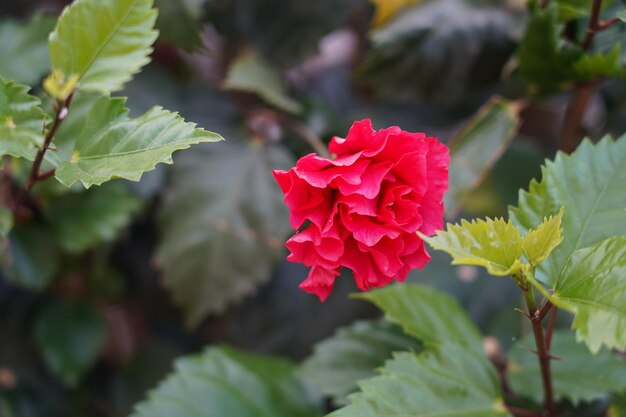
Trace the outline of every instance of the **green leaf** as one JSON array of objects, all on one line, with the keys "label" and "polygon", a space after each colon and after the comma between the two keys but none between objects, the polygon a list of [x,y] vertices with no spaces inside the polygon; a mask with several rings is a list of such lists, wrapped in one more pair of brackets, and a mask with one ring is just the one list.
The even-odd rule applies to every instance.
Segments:
[{"label": "green leaf", "polygon": [[557,3],[558,4],[559,18],[562,21],[567,21],[589,16],[592,6],[594,0],[558,0]]},{"label": "green leaf", "polygon": [[593,54],[584,54],[579,60],[574,63],[574,70],[577,80],[581,82],[589,81],[599,77],[610,77],[619,75],[621,73],[620,56],[621,44],[617,44],[606,54],[599,53]]},{"label": "green leaf", "polygon": [[[420,5],[408,8],[383,27],[371,33],[372,46],[367,48],[364,62],[359,75],[376,94],[397,102],[416,98],[448,106],[460,105],[474,99],[476,93],[488,89],[500,80],[503,67],[509,59],[518,41],[512,34],[522,30],[522,19],[517,19],[502,7],[486,7],[473,1],[461,0],[422,1]],[[472,48],[467,48],[467,39],[472,39]]]},{"label": "green leaf", "polygon": [[0,237],[6,237],[10,231],[13,226],[13,216],[12,212],[8,209],[4,207],[0,206]]},{"label": "green leaf", "polygon": [[159,42],[167,42],[179,47],[194,50],[202,45],[200,36],[202,32],[202,20],[204,0],[181,0],[177,1],[165,0],[155,0],[155,5],[159,12],[156,26],[159,31]]},{"label": "green leaf", "polygon": [[75,0],[72,5],[65,9],[59,19],[56,27],[49,37],[50,60],[53,67],[68,76],[78,75],[80,84],[79,88],[85,91],[94,91],[104,93],[120,90],[127,81],[145,65],[150,61],[148,56],[152,51],[151,46],[157,37],[157,32],[153,29],[157,14],[156,10],[152,8],[153,0]]},{"label": "green leaf", "polygon": [[545,260],[558,245],[563,241],[563,237],[561,227],[561,223],[564,212],[563,206],[558,214],[544,219],[543,223],[535,229],[529,231],[525,237],[523,243],[523,250],[524,254],[532,266],[536,266]]},{"label": "green leaf", "polygon": [[60,182],[69,187],[79,180],[87,189],[92,185],[99,185],[114,178],[122,178],[138,181],[143,173],[153,169],[159,163],[172,163],[171,155],[174,151],[188,148],[193,144],[223,140],[220,135],[195,128],[195,124],[185,122],[180,116],[156,106],[143,115],[135,119],[128,118],[128,110],[125,106],[125,99],[102,97],[95,104],[76,142],[72,158],[60,164],[56,171],[56,177]]},{"label": "green leaf", "polygon": [[448,217],[452,218],[456,217],[471,194],[484,180],[486,176],[511,143],[519,127],[519,115],[520,107],[517,103],[494,97],[482,107],[461,131],[450,141],[451,162],[449,172],[449,178],[450,188],[444,197],[444,201]]},{"label": "green leaf", "polygon": [[177,360],[174,373],[165,379],[156,389],[149,393],[149,398],[138,405],[131,417],[175,416],[180,417],[215,417],[219,416],[254,417],[265,416],[270,417],[318,417],[321,412],[318,404],[309,397],[303,384],[296,378],[294,365],[284,360],[260,355],[254,356],[227,348],[209,348],[203,353],[190,356]]},{"label": "green leaf", "polygon": [[283,255],[283,241],[291,231],[288,219],[288,211],[282,202],[283,196],[271,175],[272,169],[285,169],[293,165],[291,157],[280,147],[255,143],[243,145],[236,143],[223,143],[209,147],[198,147],[195,151],[184,154],[173,168],[171,182],[166,190],[160,217],[161,239],[157,254],[163,273],[164,284],[172,291],[175,302],[183,308],[189,325],[195,326],[209,313],[221,312],[229,305],[253,293],[260,284],[269,280],[274,265]]},{"label": "green leaf", "polygon": [[102,187],[95,188],[81,193],[72,193],[55,200],[45,208],[45,213],[60,246],[66,251],[72,253],[80,253],[94,246],[99,243],[112,241],[129,223],[133,214],[140,208],[140,201],[128,191],[125,186],[118,184],[109,184]]},{"label": "green leaf", "polygon": [[553,287],[552,303],[576,313],[571,327],[576,329],[578,339],[586,342],[593,353],[598,352],[603,345],[620,350],[626,349],[626,235],[608,239],[592,247],[581,249],[573,253]]},{"label": "green leaf", "polygon": [[616,15],[616,17],[622,21],[622,22],[626,22],[626,9],[619,11]]},{"label": "green leaf", "polygon": [[564,267],[575,250],[594,245],[614,235],[626,235],[626,178],[626,137],[616,141],[606,138],[594,145],[586,139],[572,155],[558,153],[554,161],[547,161],[542,170],[543,176],[541,182],[532,181],[528,192],[521,190],[518,207],[510,207],[509,216],[524,232],[541,224],[543,218],[556,213],[561,207],[565,207],[562,222],[563,235],[565,239],[539,267],[535,272],[536,277],[551,287],[561,275]]},{"label": "green leaf", "polygon": [[321,342],[315,346],[313,354],[302,364],[300,371],[302,378],[316,388],[323,394],[330,396],[335,404],[345,404],[347,395],[357,391],[357,382],[375,375],[374,369],[381,367],[387,359],[391,358],[393,352],[409,350],[420,350],[420,344],[414,339],[405,335],[399,327],[382,320],[376,321],[359,321],[347,327],[339,329],[334,336]]},{"label": "green leaf", "polygon": [[57,274],[60,264],[60,254],[53,238],[42,225],[32,222],[24,225],[16,226],[9,235],[9,249],[6,255],[7,259],[2,267],[2,272],[9,282],[15,285],[32,290],[43,290],[50,284]]},{"label": "green leaf", "polygon": [[105,339],[105,322],[101,315],[88,304],[80,303],[57,303],[48,304],[40,313],[35,322],[34,333],[34,339],[43,356],[46,366],[69,387],[75,387],[88,369],[94,364],[102,349]]},{"label": "green leaf", "polygon": [[0,76],[5,79],[27,84],[36,84],[49,69],[48,47],[47,42],[48,35],[54,27],[56,20],[50,17],[41,15],[35,15],[29,21],[24,23],[11,20],[0,21],[0,39],[4,40],[0,45]]},{"label": "green leaf", "polygon": [[438,231],[436,235],[431,237],[420,235],[424,240],[436,250],[443,250],[453,257],[452,265],[475,265],[485,267],[491,275],[499,276],[513,275],[522,268],[521,258],[523,241],[518,228],[510,221],[506,222],[502,219],[488,219],[484,220],[480,219],[469,221],[462,219],[460,224],[447,224],[447,231]]},{"label": "green leaf", "polygon": [[224,84],[224,88],[230,90],[243,91],[256,94],[270,104],[289,113],[300,113],[302,109],[300,104],[288,96],[286,88],[279,74],[266,62],[254,52],[248,51],[236,59],[232,64],[228,71]]},{"label": "green leaf", "polygon": [[434,351],[427,351],[417,355],[413,353],[399,353],[394,355],[394,359],[387,362],[380,376],[359,383],[362,392],[349,396],[351,404],[331,414],[332,417],[451,417],[455,416],[472,417],[486,417],[511,416],[504,408],[497,375],[495,370],[483,353],[450,343],[445,343]]},{"label": "green leaf", "polygon": [[[554,395],[556,400],[566,399],[575,404],[582,402],[588,402],[605,397],[611,392],[618,392],[626,390],[626,362],[611,352],[604,350],[595,355],[591,354],[585,345],[576,343],[574,334],[566,330],[560,331],[556,330],[553,335],[550,353],[559,359],[551,361],[551,366]],[[516,343],[509,354],[507,378],[511,388],[516,394],[530,398],[540,404],[543,399],[543,386],[537,356],[532,350],[535,345],[533,336],[529,335]]]},{"label": "green leaf", "polygon": [[482,337],[479,331],[463,309],[454,298],[428,286],[403,284],[405,285],[395,285],[355,295],[354,297],[372,302],[385,313],[385,318],[391,322],[400,325],[406,333],[417,338],[429,346],[450,342],[482,352]]},{"label": "green leaf", "polygon": [[554,2],[550,2],[544,9],[536,4],[531,8],[530,18],[518,49],[519,69],[522,76],[530,85],[532,89],[539,93],[548,93],[559,90],[563,84],[573,78],[573,64],[578,60],[582,53],[578,47],[563,44],[561,38],[562,28],[558,18],[558,7]]},{"label": "green leaf", "polygon": [[43,127],[46,117],[40,107],[41,103],[39,99],[28,94],[29,87],[0,78],[0,156],[9,155],[34,160],[38,147],[43,144]]}]

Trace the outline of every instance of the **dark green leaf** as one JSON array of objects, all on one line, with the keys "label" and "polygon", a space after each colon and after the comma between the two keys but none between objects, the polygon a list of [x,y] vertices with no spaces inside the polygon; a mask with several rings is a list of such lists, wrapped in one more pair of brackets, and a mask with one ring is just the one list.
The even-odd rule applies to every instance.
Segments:
[{"label": "dark green leaf", "polygon": [[280,147],[251,143],[242,146],[236,143],[224,143],[210,147],[199,147],[192,153],[185,154],[175,165],[170,186],[166,189],[161,214],[161,240],[158,250],[158,258],[163,269],[165,285],[173,292],[174,300],[184,309],[189,325],[197,325],[208,313],[221,312],[228,305],[254,292],[259,284],[269,279],[275,262],[282,256],[284,239],[290,231],[287,207],[282,203],[283,196],[272,176],[271,169],[285,169],[292,165],[291,158]]},{"label": "dark green leaf", "polygon": [[152,7],[153,0],[76,0],[65,9],[59,19],[56,27],[49,37],[50,60],[54,69],[59,70],[67,77],[77,75],[79,79],[79,88],[85,91],[93,91],[107,93],[121,89],[125,83],[149,61],[148,55],[152,52],[151,46],[157,36],[157,32],[153,29],[157,13]]},{"label": "dark green leaf", "polygon": [[13,228],[9,236],[9,249],[6,255],[7,259],[2,271],[8,281],[15,285],[34,290],[41,290],[47,287],[55,277],[58,271],[60,260],[60,255],[54,239],[40,224],[31,223]]},{"label": "dark green leaf", "polygon": [[43,127],[46,117],[40,107],[41,103],[39,99],[28,94],[29,87],[9,81],[5,81],[0,77],[0,156],[9,155],[34,160],[38,146],[43,145]]},{"label": "dark green leaf", "polygon": [[68,194],[53,201],[45,210],[53,231],[61,247],[66,251],[73,253],[79,253],[94,246],[99,243],[113,240],[130,221],[133,214],[140,208],[140,202],[121,184],[109,184],[102,187],[91,189],[85,192]]},{"label": "dark green leaf", "polygon": [[237,58],[232,64],[224,81],[224,88],[229,90],[244,91],[254,93],[272,105],[289,113],[298,113],[302,110],[300,104],[288,96],[286,89],[280,74],[256,54],[249,51]]},{"label": "dark green leaf", "polygon": [[539,267],[536,272],[536,277],[541,281],[551,286],[557,281],[574,250],[594,245],[609,237],[616,235],[626,235],[626,186],[626,137],[616,141],[606,138],[595,145],[586,139],[572,155],[558,154],[554,161],[546,161],[541,182],[532,181],[527,192],[521,190],[518,207],[510,207],[510,218],[524,231],[534,228],[542,222],[545,216],[556,214],[561,207],[565,207],[562,223],[564,240]]},{"label": "dark green leaf", "polygon": [[388,361],[379,376],[359,383],[362,392],[349,396],[351,404],[331,414],[332,417],[451,417],[455,416],[472,417],[486,417],[511,416],[504,407],[500,391],[498,378],[494,368],[483,353],[450,343],[444,343],[434,351],[427,351],[420,354],[408,353],[396,353],[393,360]]},{"label": "dark green leaf", "polygon": [[[605,397],[611,392],[618,392],[626,390],[626,362],[615,354],[604,350],[593,356],[584,344],[576,343],[574,334],[569,331],[554,331],[550,351],[552,355],[558,358],[551,362],[552,377],[554,393],[556,400],[566,399],[576,404],[582,402],[588,402]],[[532,335],[517,342],[509,354],[508,371],[507,375],[511,388],[516,394],[528,397],[540,404],[543,399],[543,386],[537,356],[532,350],[535,345]]]},{"label": "dark green leaf", "polygon": [[332,398],[335,404],[345,404],[347,395],[357,391],[357,382],[375,375],[375,370],[384,364],[386,360],[391,358],[393,352],[410,350],[419,350],[420,344],[414,339],[405,335],[400,328],[380,319],[379,321],[359,321],[348,327],[339,329],[333,337],[323,341],[315,346],[313,355],[304,362],[300,371],[302,378],[316,388],[322,393]]},{"label": "dark green leaf", "polygon": [[159,15],[157,19],[156,26],[159,31],[159,42],[168,42],[180,47],[192,50],[198,48],[201,44],[200,34],[202,33],[202,23],[201,19],[202,15],[204,0],[180,0],[176,1],[166,0],[155,0],[155,6],[159,11]]},{"label": "dark green leaf", "polygon": [[513,139],[519,126],[519,112],[520,108],[518,104],[496,97],[483,106],[461,131],[450,142],[451,161],[449,173],[449,179],[450,187],[444,198],[445,205],[448,217],[454,218],[463,207],[464,202],[481,183],[494,164],[498,161]]},{"label": "dark green leaf", "polygon": [[482,337],[478,329],[455,299],[431,287],[416,285],[399,284],[356,295],[356,298],[367,300],[378,306],[385,314],[386,319],[401,326],[407,334],[411,335],[422,341],[427,345],[438,345],[448,341],[482,352]]},{"label": "dark green leaf", "polygon": [[542,8],[535,4],[531,9],[531,15],[526,27],[525,33],[520,43],[518,51],[519,67],[521,74],[534,92],[543,93],[549,93],[560,89],[563,84],[574,77],[573,65],[580,57],[582,53],[578,47],[563,44],[561,39],[562,27],[558,19],[558,6],[553,2],[549,2],[546,8]]},{"label": "dark green leaf", "polygon": [[[404,10],[388,24],[371,33],[372,47],[368,51],[360,77],[379,94],[394,100],[402,99],[423,98],[445,104],[461,104],[471,95],[498,81],[503,67],[514,51],[516,41],[514,33],[519,25],[512,15],[502,8],[474,5],[464,0],[440,0],[428,2]],[[472,38],[472,47],[468,48],[467,41]]]},{"label": "dark green leaf", "polygon": [[55,24],[55,19],[40,15],[36,15],[24,23],[8,20],[0,23],[0,71],[0,76],[8,80],[14,80],[21,83],[36,84],[49,69],[49,63],[47,41],[48,36]]},{"label": "dark green leaf", "polygon": [[159,163],[172,163],[171,155],[174,151],[187,148],[193,144],[223,140],[219,135],[196,128],[194,123],[185,123],[180,116],[156,106],[143,115],[134,119],[128,118],[128,110],[125,106],[125,99],[101,97],[94,105],[84,126],[76,141],[72,158],[60,164],[55,173],[56,178],[63,184],[69,187],[79,180],[87,189],[92,185],[99,185],[114,178],[123,178],[138,181],[144,172],[152,170]]},{"label": "dark green leaf", "polygon": [[34,337],[36,343],[43,356],[46,366],[68,386],[75,387],[88,369],[94,364],[100,353],[105,339],[105,321],[90,305],[81,303],[54,303],[49,305],[41,311],[35,322]]},{"label": "dark green leaf", "polygon": [[253,356],[227,348],[210,348],[203,353],[180,359],[176,362],[175,372],[167,378],[150,394],[148,399],[138,405],[131,417],[154,417],[158,416],[199,417],[233,416],[240,417],[318,417],[321,413],[318,404],[311,399],[303,385],[295,376],[295,367],[290,363],[281,359],[257,355]]}]

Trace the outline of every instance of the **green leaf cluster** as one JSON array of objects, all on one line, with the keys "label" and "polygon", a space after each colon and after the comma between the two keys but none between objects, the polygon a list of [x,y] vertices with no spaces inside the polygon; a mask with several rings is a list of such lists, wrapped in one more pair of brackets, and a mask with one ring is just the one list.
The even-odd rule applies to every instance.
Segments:
[{"label": "green leaf cluster", "polygon": [[452,256],[454,265],[475,265],[485,267],[490,274],[497,276],[514,276],[531,272],[537,265],[545,260],[550,254],[563,240],[560,226],[564,211],[562,207],[558,214],[547,218],[535,229],[529,231],[523,239],[518,227],[514,225],[512,221],[505,221],[501,219],[492,219],[467,221],[463,219],[459,225],[447,224],[447,231],[439,231],[434,237],[422,236],[434,249],[445,251]]},{"label": "green leaf cluster", "polygon": [[202,353],[177,360],[174,373],[164,380],[149,396],[147,400],[137,405],[132,417],[152,417],[157,415],[209,417],[219,416],[257,417],[261,416],[284,417],[316,417],[320,415],[320,407],[315,398],[311,397],[303,383],[298,379],[294,365],[285,360],[259,355],[251,355],[225,347],[221,348],[209,348]]},{"label": "green leaf cluster", "polygon": [[578,338],[584,340],[595,353],[602,345],[623,350],[626,346],[626,300],[624,266],[626,259],[624,244],[626,233],[626,190],[623,185],[626,181],[626,140],[622,138],[616,141],[606,137],[595,145],[586,139],[572,155],[558,154],[554,161],[546,161],[541,182],[533,181],[528,190],[520,192],[519,206],[510,208],[510,218],[523,230],[528,230],[538,223],[542,217],[562,207],[566,208],[562,218],[562,224],[564,240],[535,271],[535,285],[548,296],[553,303],[576,314],[573,326],[577,331]]},{"label": "green leaf cluster", "polygon": [[362,297],[382,308],[386,318],[402,326],[407,333],[416,337],[424,343],[424,349],[421,353],[407,352],[395,353],[380,371],[379,376],[359,382],[360,392],[349,396],[350,404],[331,414],[331,416],[409,416],[460,415],[476,417],[510,416],[503,405],[498,379],[495,369],[483,352],[480,332],[454,299],[434,289],[422,286],[398,285],[370,292]]}]

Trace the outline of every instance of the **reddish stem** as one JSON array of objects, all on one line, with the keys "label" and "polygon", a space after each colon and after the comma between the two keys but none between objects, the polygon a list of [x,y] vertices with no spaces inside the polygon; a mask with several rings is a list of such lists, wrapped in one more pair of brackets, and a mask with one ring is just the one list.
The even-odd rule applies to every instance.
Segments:
[{"label": "reddish stem", "polygon": [[547,351],[548,350],[549,351],[551,346],[552,338],[555,327],[557,316],[558,310],[559,309],[555,308],[550,311],[550,314],[548,320],[546,334],[546,341],[545,339]]},{"label": "reddish stem", "polygon": [[537,311],[529,305],[529,310],[537,351],[540,367],[544,391],[544,400],[545,416],[550,417],[554,416],[555,408],[550,365],[550,361],[551,357],[548,350],[543,328],[539,319],[539,315]]},{"label": "reddish stem", "polygon": [[601,30],[601,25],[599,21],[601,8],[602,4],[602,0],[593,0],[591,14],[586,30],[586,34],[582,45],[584,50],[588,50],[591,46],[596,33],[599,30]]},{"label": "reddish stem", "polygon": [[54,171],[49,171],[43,174],[40,174],[40,170],[46,153],[50,146],[62,122],[67,116],[69,107],[73,97],[73,92],[64,100],[57,100],[55,117],[49,130],[45,137],[44,143],[41,149],[39,149],[36,155],[28,178],[25,185],[19,194],[15,201],[14,212],[18,209],[27,194],[37,182],[41,181],[48,178],[54,174]]}]

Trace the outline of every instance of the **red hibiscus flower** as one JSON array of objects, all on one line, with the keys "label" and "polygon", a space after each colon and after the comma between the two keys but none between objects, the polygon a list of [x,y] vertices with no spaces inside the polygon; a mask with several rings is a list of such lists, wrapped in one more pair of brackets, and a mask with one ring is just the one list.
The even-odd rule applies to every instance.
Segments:
[{"label": "red hibiscus flower", "polygon": [[323,302],[329,295],[342,267],[352,269],[358,287],[362,290],[386,285],[394,280],[403,281],[411,269],[422,267],[431,259],[416,231],[431,235],[443,226],[443,196],[448,187],[449,152],[447,147],[434,138],[421,133],[408,133],[397,127],[374,131],[370,119],[354,123],[345,139],[334,137],[328,147],[334,159],[326,159],[313,154],[303,156],[290,171],[274,171],[274,175],[285,195],[284,201],[290,209],[290,224],[296,229],[304,228],[287,241],[286,246],[291,252],[287,259],[311,267],[308,277],[300,286],[303,290],[318,295]]}]

